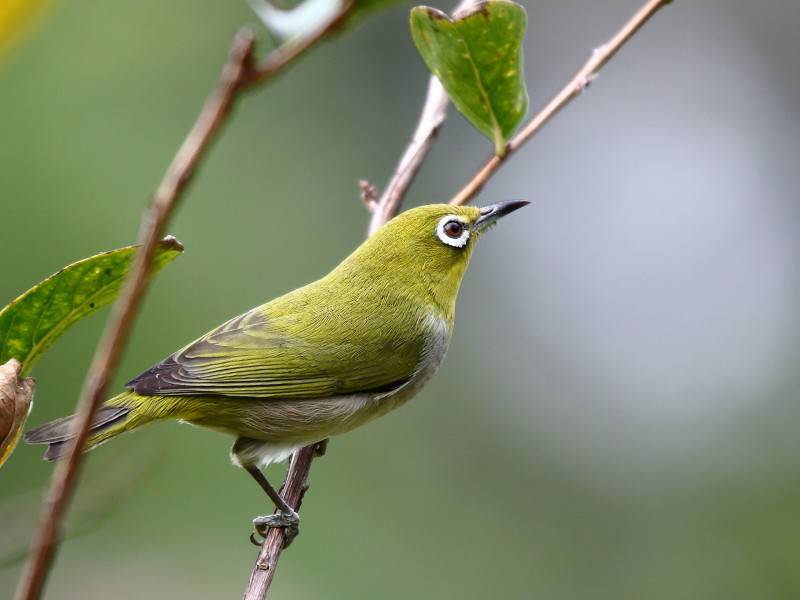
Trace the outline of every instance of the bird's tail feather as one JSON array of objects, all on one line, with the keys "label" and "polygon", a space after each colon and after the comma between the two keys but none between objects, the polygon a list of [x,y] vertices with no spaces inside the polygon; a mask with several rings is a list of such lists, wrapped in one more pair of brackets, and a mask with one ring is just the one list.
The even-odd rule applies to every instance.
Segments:
[{"label": "bird's tail feather", "polygon": [[[150,419],[133,418],[139,403],[136,395],[131,393],[124,393],[107,402],[98,410],[90,427],[90,435],[85,450],[89,450],[115,436],[139,426]],[[48,461],[57,460],[65,456],[69,447],[68,443],[74,436],[72,432],[73,423],[75,415],[55,420],[32,429],[25,433],[24,438],[28,444],[48,444],[44,457]]]}]

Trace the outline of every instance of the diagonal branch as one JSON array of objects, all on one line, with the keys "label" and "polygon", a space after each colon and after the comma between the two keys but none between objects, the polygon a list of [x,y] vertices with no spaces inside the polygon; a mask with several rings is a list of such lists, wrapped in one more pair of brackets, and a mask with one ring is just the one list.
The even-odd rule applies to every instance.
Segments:
[{"label": "diagonal branch", "polygon": [[373,211],[368,230],[370,236],[398,212],[406,193],[432,146],[434,139],[446,117],[449,100],[445,91],[437,78],[433,75],[430,79],[426,98],[418,124],[410,142],[402,156],[394,173]]},{"label": "diagonal branch", "polygon": [[156,245],[199,161],[231,107],[238,92],[243,74],[250,68],[254,41],[252,33],[245,30],[236,35],[217,88],[203,107],[197,120],[180,148],[157,190],[140,226],[139,240],[141,247],[137,254],[119,301],[115,305],[112,315],[97,349],[86,379],[77,410],[76,435],[66,459],[56,466],[43,507],[31,554],[21,579],[17,594],[18,600],[34,600],[41,596],[49,568],[54,557],[64,516],[77,484],[82,450],[88,440],[90,425],[97,410],[105,397],[108,386],[118,363],[139,306],[147,287],[147,281]]},{"label": "diagonal branch", "polygon": [[324,38],[338,30],[350,16],[355,7],[355,0],[343,0],[339,10],[330,20],[322,22],[308,32],[284,43],[269,53],[264,60],[251,68],[244,73],[240,84],[242,88],[249,88],[269,80],[280,72],[287,66],[299,58]]},{"label": "diagonal branch", "polygon": [[[430,150],[441,126],[446,119],[449,99],[437,76],[431,76],[426,97],[417,126],[410,142],[402,156],[393,175],[376,205],[370,208],[373,213],[369,224],[368,235],[371,235],[385,223],[397,214],[407,191],[420,169]],[[477,0],[463,0],[453,10],[454,15],[473,4]]]},{"label": "diagonal branch", "polygon": [[35,600],[41,597],[47,576],[56,551],[65,515],[77,484],[82,450],[88,440],[90,423],[106,395],[107,389],[116,369],[146,289],[155,247],[180,200],[187,185],[241,92],[252,86],[265,83],[282,71],[337,27],[353,7],[352,2],[344,2],[341,10],[331,21],[295,42],[279,47],[257,65],[253,64],[254,35],[248,30],[242,30],[236,35],[216,89],[207,100],[192,128],[179,149],[160,184],[140,225],[139,240],[141,247],[137,254],[129,276],[97,349],[80,397],[76,416],[75,437],[67,457],[54,471],[50,487],[42,507],[42,512],[27,565],[21,577],[16,596],[17,600]]},{"label": "diagonal branch", "polygon": [[450,200],[450,204],[462,205],[470,201],[510,156],[532,137],[548,122],[570,102],[585,90],[603,67],[619,50],[657,11],[671,2],[671,0],[649,0],[637,12],[608,42],[596,48],[590,57],[567,84],[543,107],[507,145],[505,154],[501,156],[494,155],[478,170],[470,181]]}]

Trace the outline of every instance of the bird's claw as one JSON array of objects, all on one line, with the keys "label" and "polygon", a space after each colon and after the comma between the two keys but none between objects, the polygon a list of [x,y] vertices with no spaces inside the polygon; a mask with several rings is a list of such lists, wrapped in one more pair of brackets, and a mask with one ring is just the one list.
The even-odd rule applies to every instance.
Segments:
[{"label": "bird's claw", "polygon": [[[261,546],[266,538],[269,529],[274,528],[284,528],[284,548],[288,547],[299,533],[299,524],[300,518],[297,512],[293,511],[289,512],[279,511],[270,515],[256,517],[253,521],[255,533],[250,536],[250,541],[256,545]],[[264,538],[260,542],[255,539],[256,534]]]}]

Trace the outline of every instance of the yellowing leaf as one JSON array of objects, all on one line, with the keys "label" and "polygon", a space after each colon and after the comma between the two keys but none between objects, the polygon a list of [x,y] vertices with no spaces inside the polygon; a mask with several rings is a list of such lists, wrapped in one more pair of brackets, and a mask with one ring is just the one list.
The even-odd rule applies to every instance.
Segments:
[{"label": "yellowing leaf", "polygon": [[34,19],[41,13],[43,8],[47,0],[0,0],[0,54],[22,33],[26,30]]},{"label": "yellowing leaf", "polygon": [[20,438],[24,424],[30,411],[35,383],[32,378],[19,379],[21,364],[16,359],[12,359],[0,366],[0,465],[1,467],[16,446]]}]

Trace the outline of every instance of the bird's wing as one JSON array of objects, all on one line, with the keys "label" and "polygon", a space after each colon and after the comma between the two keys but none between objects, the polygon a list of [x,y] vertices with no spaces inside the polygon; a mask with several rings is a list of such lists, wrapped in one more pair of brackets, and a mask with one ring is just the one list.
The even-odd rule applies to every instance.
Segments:
[{"label": "bird's wing", "polygon": [[259,398],[321,398],[366,391],[389,391],[406,383],[412,375],[423,350],[420,336],[370,329],[370,336],[364,336],[365,324],[351,319],[332,319],[326,314],[310,321],[299,314],[271,315],[263,306],[232,320],[217,328],[130,381],[126,386],[141,395],[212,395]]}]

